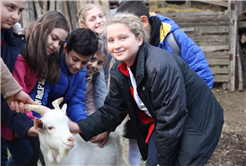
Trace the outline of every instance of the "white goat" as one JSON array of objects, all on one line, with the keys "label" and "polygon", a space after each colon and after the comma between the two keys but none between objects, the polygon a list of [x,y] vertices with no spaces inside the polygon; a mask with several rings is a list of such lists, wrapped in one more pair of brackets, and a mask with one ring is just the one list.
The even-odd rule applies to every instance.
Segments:
[{"label": "white goat", "polygon": [[52,110],[44,106],[26,104],[25,106],[38,113],[42,116],[39,120],[37,117],[34,121],[35,128],[39,130],[40,147],[44,157],[46,165],[77,165],[82,166],[97,165],[112,166],[129,165],[123,153],[123,143],[122,138],[123,130],[123,126],[117,127],[116,131],[110,133],[109,138],[107,142],[102,149],[98,146],[100,145],[96,143],[85,142],[78,133],[74,136],[70,133],[69,128],[69,120],[66,114],[66,104],[63,105],[62,109],[59,108],[59,104],[62,102],[63,98],[59,98],[52,103],[55,109]]}]

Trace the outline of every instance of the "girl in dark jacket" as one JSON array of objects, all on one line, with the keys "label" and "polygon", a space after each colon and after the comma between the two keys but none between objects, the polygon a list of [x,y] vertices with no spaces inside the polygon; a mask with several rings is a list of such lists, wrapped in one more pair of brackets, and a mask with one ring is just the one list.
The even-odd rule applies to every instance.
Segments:
[{"label": "girl in dark jacket", "polygon": [[111,70],[110,89],[103,106],[97,111],[86,119],[80,121],[76,124],[71,122],[70,126],[71,132],[80,132],[85,140],[89,140],[94,136],[108,130],[112,130],[121,123],[128,113],[132,121],[135,130],[140,151],[144,160],[148,159],[145,165],[155,165],[182,166],[191,165],[196,166],[205,164],[212,154],[219,140],[223,124],[223,110],[217,101],[210,89],[206,84],[180,57],[159,48],[148,45],[145,41],[146,37],[141,21],[136,16],[129,14],[117,14],[110,21],[107,26],[107,34],[108,48],[112,56],[117,59]]}]

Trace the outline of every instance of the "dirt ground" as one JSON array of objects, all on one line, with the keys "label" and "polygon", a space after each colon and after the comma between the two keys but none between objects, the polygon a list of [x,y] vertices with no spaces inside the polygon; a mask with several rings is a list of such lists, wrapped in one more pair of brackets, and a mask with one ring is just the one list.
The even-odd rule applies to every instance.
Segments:
[{"label": "dirt ground", "polygon": [[236,92],[230,92],[227,90],[223,90],[220,85],[215,85],[212,90],[219,103],[220,103],[224,110],[224,124],[220,140],[213,154],[209,160],[206,165],[209,166],[246,166],[246,91],[245,86],[243,92],[234,91]]}]

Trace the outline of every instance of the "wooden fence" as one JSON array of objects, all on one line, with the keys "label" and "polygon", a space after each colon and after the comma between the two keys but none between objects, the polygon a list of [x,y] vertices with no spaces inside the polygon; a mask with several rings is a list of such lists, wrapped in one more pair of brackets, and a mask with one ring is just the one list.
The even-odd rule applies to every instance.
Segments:
[{"label": "wooden fence", "polygon": [[[222,12],[209,12],[187,13],[163,13],[162,15],[169,17],[175,21],[179,25],[181,29],[185,31],[189,37],[195,41],[195,42],[204,52],[214,77],[215,82],[223,83],[223,88],[235,91],[235,77],[236,50],[237,22],[237,9],[241,7],[246,5],[242,5],[242,2],[233,0],[225,1],[220,1],[219,5],[227,6],[226,5],[228,2],[228,16],[222,14]],[[68,1],[57,1],[53,0],[47,1],[48,0],[40,1],[34,0],[32,1],[27,1],[25,8],[22,14],[21,21],[22,26],[24,27],[35,20],[43,13],[50,10],[57,10],[63,13],[67,19],[69,23],[72,30],[76,28],[77,18],[76,16],[79,9],[83,6],[88,3],[100,3],[110,14],[110,4],[114,1],[106,0],[90,0]],[[188,4],[192,3],[192,0],[186,0]],[[148,4],[149,0],[143,0],[144,3]],[[204,1],[202,0],[195,0],[198,1]],[[240,87],[242,87],[242,81]],[[206,2],[207,3],[215,2]]]},{"label": "wooden fence", "polygon": [[163,13],[162,15],[166,16],[174,20],[187,35],[201,48],[204,53],[209,64],[211,70],[214,77],[214,82],[226,83],[229,82],[229,67],[228,69],[229,63],[229,25],[230,19],[228,16],[222,15],[222,12],[199,12],[195,13]]}]

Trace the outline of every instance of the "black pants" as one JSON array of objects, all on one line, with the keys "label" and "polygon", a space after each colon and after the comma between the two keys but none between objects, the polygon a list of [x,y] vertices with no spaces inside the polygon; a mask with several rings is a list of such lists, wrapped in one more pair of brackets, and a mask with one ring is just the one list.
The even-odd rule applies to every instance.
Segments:
[{"label": "black pants", "polygon": [[45,164],[44,160],[43,155],[40,148],[39,138],[37,137],[30,137],[29,140],[31,144],[33,151],[33,155],[31,159],[26,165],[27,166],[37,166],[37,163],[40,158],[40,161],[42,165],[43,166],[45,166]]}]

